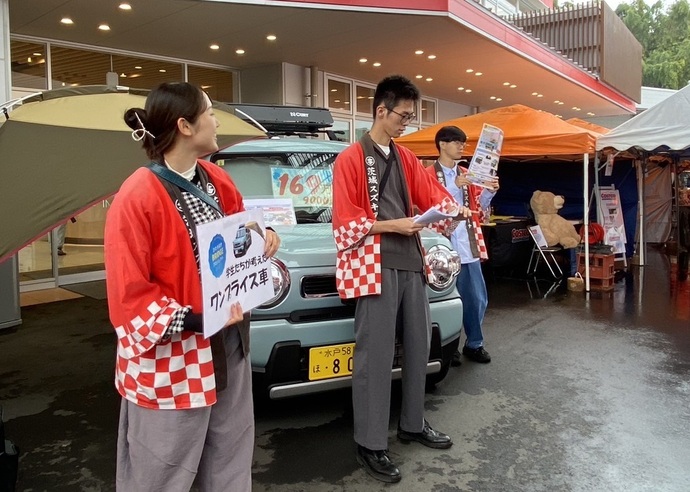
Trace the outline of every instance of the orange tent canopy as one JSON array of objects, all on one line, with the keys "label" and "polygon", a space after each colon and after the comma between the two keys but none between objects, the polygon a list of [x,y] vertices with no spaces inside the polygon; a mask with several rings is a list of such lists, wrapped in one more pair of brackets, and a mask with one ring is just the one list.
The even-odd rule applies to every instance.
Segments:
[{"label": "orange tent canopy", "polygon": [[395,142],[411,149],[419,158],[439,156],[434,141],[437,131],[444,126],[454,125],[462,129],[468,137],[465,153],[472,156],[484,123],[498,127],[505,133],[501,154],[501,158],[528,158],[532,159],[561,158],[580,159],[584,153],[594,154],[597,135],[595,132],[572,125],[550,113],[541,111],[522,105],[512,105],[443,122],[428,128],[397,138]]},{"label": "orange tent canopy", "polygon": [[610,129],[578,118],[571,118],[565,121],[572,125],[578,126],[578,127],[593,131],[599,134],[605,134],[611,131]]}]

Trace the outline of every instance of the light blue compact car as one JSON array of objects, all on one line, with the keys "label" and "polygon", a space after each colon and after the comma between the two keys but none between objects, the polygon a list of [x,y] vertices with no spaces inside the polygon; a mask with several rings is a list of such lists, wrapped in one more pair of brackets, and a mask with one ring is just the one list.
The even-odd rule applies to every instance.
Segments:
[{"label": "light blue compact car", "polygon": [[[276,199],[291,200],[297,225],[276,225],[292,221],[291,207],[271,209],[267,221],[281,237],[281,246],[271,265],[275,297],[251,312],[251,359],[256,394],[263,394],[275,399],[318,392],[350,386],[354,345],[353,322],[355,303],[341,300],[336,290],[335,273],[336,251],[331,224],[331,189],[333,164],[337,156],[348,145],[340,142],[301,138],[271,138],[240,143],[220,151],[210,157],[229,173],[245,199]],[[422,241],[427,254],[433,257],[434,283],[428,286],[433,332],[428,367],[428,382],[434,384],[446,377],[453,353],[458,347],[462,322],[462,303],[456,289],[450,266],[457,257],[447,239],[435,233],[423,231]],[[399,378],[402,349],[398,347],[391,373],[393,379]]]}]

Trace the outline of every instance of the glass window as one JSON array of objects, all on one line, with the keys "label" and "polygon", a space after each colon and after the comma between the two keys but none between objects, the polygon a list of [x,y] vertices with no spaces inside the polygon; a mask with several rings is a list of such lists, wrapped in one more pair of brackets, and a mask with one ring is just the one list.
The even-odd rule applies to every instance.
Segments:
[{"label": "glass window", "polygon": [[355,140],[357,141],[368,131],[369,131],[372,125],[371,121],[356,120],[355,123]]},{"label": "glass window", "polygon": [[13,40],[10,42],[11,58],[11,84],[15,87],[36,89],[43,90],[47,89],[46,62],[46,45]]},{"label": "glass window", "polygon": [[372,115],[373,111],[373,103],[375,88],[356,85],[356,111],[359,113],[363,113],[368,115]]},{"label": "glass window", "polygon": [[[173,63],[150,59],[118,55],[112,55],[112,69],[119,74],[119,84],[126,86],[144,89],[152,89],[161,83],[168,82],[183,81],[183,66],[179,63]],[[101,84],[105,83],[105,74],[103,74]]]},{"label": "glass window", "polygon": [[338,132],[343,132],[341,133],[337,133],[337,137],[342,141],[348,142],[352,142],[351,137],[350,121],[346,120],[335,120],[332,126],[332,130]]},{"label": "glass window", "polygon": [[437,102],[425,99],[422,99],[421,104],[421,119],[420,117],[422,123],[427,123],[436,124],[436,103]]},{"label": "glass window", "polygon": [[350,112],[351,110],[351,83],[330,79],[328,81],[328,106],[330,109],[343,110]]},{"label": "glass window", "polygon": [[225,71],[216,69],[194,66],[189,65],[187,70],[188,78],[188,82],[198,86],[205,90],[214,101],[228,102],[234,102],[233,91],[233,73],[229,71]]},{"label": "glass window", "polygon": [[55,46],[51,46],[51,54],[52,88],[56,89],[68,86],[101,85],[106,84],[106,75],[110,70],[110,55],[102,53],[74,49]]}]

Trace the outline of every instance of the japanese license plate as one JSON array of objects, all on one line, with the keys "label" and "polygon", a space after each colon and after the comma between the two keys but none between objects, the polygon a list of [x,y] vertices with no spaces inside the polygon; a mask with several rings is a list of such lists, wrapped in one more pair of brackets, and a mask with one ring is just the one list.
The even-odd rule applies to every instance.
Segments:
[{"label": "japanese license plate", "polygon": [[316,380],[333,378],[350,375],[352,374],[354,349],[355,343],[337,345],[311,348],[309,352],[309,380]]}]

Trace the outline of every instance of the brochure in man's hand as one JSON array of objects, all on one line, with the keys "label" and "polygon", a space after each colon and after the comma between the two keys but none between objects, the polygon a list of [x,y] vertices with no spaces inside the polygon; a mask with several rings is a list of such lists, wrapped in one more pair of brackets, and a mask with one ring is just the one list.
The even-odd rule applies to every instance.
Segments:
[{"label": "brochure in man's hand", "polygon": [[420,224],[427,225],[449,218],[455,217],[456,214],[454,214],[443,212],[431,206],[427,211],[420,215],[414,216],[414,222]]},{"label": "brochure in man's hand", "polygon": [[466,177],[471,182],[476,185],[488,188],[492,186],[486,183],[493,181],[497,176],[498,164],[502,146],[503,138],[503,132],[501,129],[484,123],[475,152],[470,163]]}]

